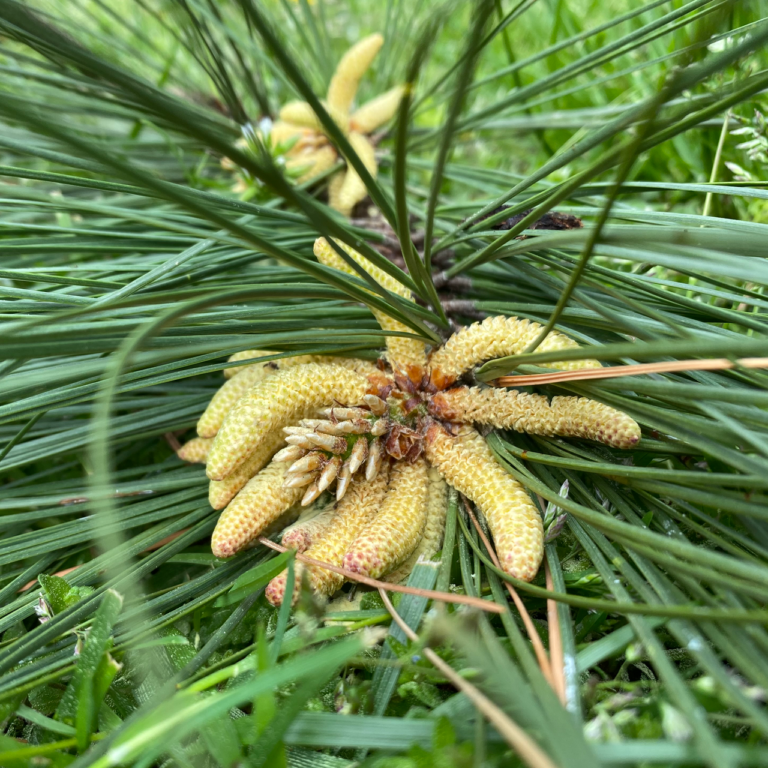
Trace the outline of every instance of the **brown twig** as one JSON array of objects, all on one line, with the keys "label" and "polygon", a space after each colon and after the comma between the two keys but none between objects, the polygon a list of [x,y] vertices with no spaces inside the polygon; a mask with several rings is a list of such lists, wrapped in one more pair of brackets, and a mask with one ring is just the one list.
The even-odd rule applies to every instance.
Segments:
[{"label": "brown twig", "polygon": [[768,368],[768,358],[743,358],[738,360],[718,359],[687,360],[629,365],[573,371],[555,371],[551,373],[500,377],[490,382],[497,386],[522,386],[557,383],[571,381],[602,379],[670,372],[682,372],[700,370],[726,370],[736,368],[744,368],[757,369]]},{"label": "brown twig", "polygon": [[[564,669],[564,657],[558,609],[558,603],[548,598],[547,603],[548,630],[551,667],[554,684],[554,689],[562,705],[566,706],[566,685]],[[547,591],[554,592],[553,580],[549,566],[545,558],[544,565]]]},{"label": "brown twig", "polygon": [[178,453],[182,446],[177,436],[174,432],[164,432],[164,437],[174,453]]},{"label": "brown twig", "polygon": [[[168,543],[176,538],[188,530],[185,528],[169,535],[160,541],[151,545],[144,550],[143,549],[141,554],[155,550]],[[56,572],[53,576],[63,577],[79,569],[83,565],[79,565]],[[34,579],[19,589],[17,593],[21,593],[38,584],[38,580]]]},{"label": "brown twig", "polygon": [[[480,713],[484,715],[509,745],[530,768],[558,768],[549,756],[513,721],[493,702],[471,683],[462,677],[430,648],[423,648],[422,653],[436,669],[473,703]],[[393,620],[411,641],[418,641],[418,636],[402,619],[392,604],[385,589],[379,587],[379,593],[386,608]]]},{"label": "brown twig", "polygon": [[[552,672],[551,664],[545,648],[529,614],[525,605],[512,585],[505,581],[504,583],[520,615],[533,648],[542,673],[552,688],[557,691]],[[500,562],[495,552],[472,510],[466,498],[462,495],[463,504],[484,545],[496,567],[501,568]]]},{"label": "brown twig", "polygon": [[[344,576],[347,580],[361,583],[384,590],[411,594],[448,603],[466,604],[491,613],[502,613],[504,608],[495,603],[470,596],[436,591],[383,582],[297,553],[295,557],[300,562],[334,572]],[[270,548],[280,552],[285,552],[289,549],[263,537],[259,537],[259,542]]]}]

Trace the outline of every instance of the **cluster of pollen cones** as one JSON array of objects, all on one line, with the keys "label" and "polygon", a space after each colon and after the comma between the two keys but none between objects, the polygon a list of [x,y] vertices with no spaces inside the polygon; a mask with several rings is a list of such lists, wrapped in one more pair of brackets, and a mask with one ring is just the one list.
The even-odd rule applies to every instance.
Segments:
[{"label": "cluster of pollen cones", "polygon": [[[331,80],[323,106],[371,175],[376,176],[378,169],[375,146],[371,135],[391,120],[398,108],[405,89],[398,85],[352,110],[361,79],[369,68],[384,43],[384,38],[379,34],[373,34],[362,39],[350,48],[340,60]],[[332,170],[343,157],[331,140],[315,112],[307,102],[293,101],[283,105],[267,136],[260,137],[275,150],[282,150],[286,168],[298,175],[297,182],[306,183]],[[328,185],[329,206],[349,217],[355,205],[367,197],[366,184],[351,165],[332,173]],[[244,192],[248,186],[246,179],[241,178],[235,186],[235,191]],[[229,170],[237,170],[231,160],[225,158],[222,164]],[[243,138],[238,144],[247,148],[247,142]]]},{"label": "cluster of pollen cones", "polygon": [[[214,554],[227,558],[250,546],[275,524],[284,528],[282,542],[314,560],[370,577],[398,581],[405,579],[419,558],[429,558],[440,549],[445,521],[448,485],[470,499],[487,521],[502,568],[512,576],[529,582],[536,575],[544,553],[542,516],[523,486],[503,467],[476,426],[480,425],[538,435],[596,440],[618,449],[630,449],[640,440],[640,428],[630,416],[598,401],[568,396],[548,397],[510,389],[462,384],[468,373],[486,360],[521,354],[540,333],[540,324],[525,319],[498,316],[463,328],[434,350],[415,337],[389,336],[384,357],[377,364],[359,359],[305,355],[264,362],[262,358],[279,353],[251,349],[232,357],[226,380],[198,422],[198,436],[178,451],[183,460],[204,462],[210,482],[209,499],[214,509],[223,509],[211,541]],[[318,566],[296,565],[315,593],[330,596],[343,585],[344,576]],[[387,289],[409,299],[411,292],[348,246],[337,244]],[[350,273],[351,269],[322,237],[315,243],[315,256],[324,264]],[[538,348],[542,351],[578,348],[576,341],[552,331]],[[271,581],[266,596],[276,605],[284,599],[286,573]],[[377,309],[374,314],[385,331],[408,332],[407,327]],[[548,364],[562,370],[600,367],[600,362],[590,359]]]}]

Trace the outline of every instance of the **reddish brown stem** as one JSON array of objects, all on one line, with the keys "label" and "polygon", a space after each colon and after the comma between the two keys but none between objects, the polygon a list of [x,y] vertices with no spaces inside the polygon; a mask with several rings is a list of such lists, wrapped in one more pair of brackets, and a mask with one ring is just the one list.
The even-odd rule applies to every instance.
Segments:
[{"label": "reddish brown stem", "polygon": [[[551,666],[554,684],[554,689],[562,705],[566,706],[566,685],[564,671],[564,659],[562,641],[557,602],[548,598],[547,605],[549,646]],[[547,591],[554,592],[552,576],[546,559],[544,565]]]},{"label": "reddish brown stem", "polygon": [[[155,550],[178,537],[189,529],[182,529],[155,543],[141,552],[147,552]],[[74,566],[57,572],[53,575],[60,577],[63,577],[79,569],[82,566]],[[34,586],[39,583],[36,579],[29,582],[19,589],[17,593],[21,593]]]},{"label": "reddish brown stem", "polygon": [[687,360],[618,366],[607,368],[598,368],[570,371],[554,371],[550,373],[500,377],[490,382],[497,386],[527,386],[574,381],[613,378],[658,373],[703,370],[724,370],[736,368],[746,368],[757,369],[768,368],[768,358],[743,358],[738,360],[718,359]]},{"label": "reddish brown stem", "polygon": [[[316,560],[297,553],[295,557],[300,562],[334,572],[343,575],[346,579],[389,591],[411,594],[443,602],[469,605],[491,613],[502,613],[504,608],[495,603],[470,596],[416,588],[383,582],[328,563]],[[285,552],[289,549],[261,536],[259,542],[270,548],[280,552]]]},{"label": "reddish brown stem", "polygon": [[[557,692],[549,658],[528,611],[517,592],[511,584],[504,582],[507,589],[515,605],[519,612],[532,646],[542,673],[552,688]],[[469,516],[490,556],[496,567],[502,569],[494,549],[484,532],[472,510],[466,498],[462,494],[462,501]]]}]

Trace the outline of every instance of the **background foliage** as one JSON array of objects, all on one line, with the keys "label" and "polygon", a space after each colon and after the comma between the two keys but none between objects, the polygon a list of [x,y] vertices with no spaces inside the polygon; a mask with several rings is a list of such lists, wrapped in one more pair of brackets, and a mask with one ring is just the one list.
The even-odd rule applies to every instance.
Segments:
[{"label": "background foliage", "polygon": [[[383,337],[364,302],[388,307],[420,335],[437,341],[453,322],[501,312],[557,324],[606,364],[768,355],[765,168],[766,6],[765,2],[530,0],[515,2],[257,2],[253,0],[34,1],[0,0],[0,233],[3,262],[0,274],[0,673],[0,766],[351,766],[507,766],[522,761],[421,652],[427,641],[564,768],[588,765],[760,765],[768,761],[768,610],[768,431],[766,373],[746,368],[564,383],[540,391],[584,394],[624,409],[643,425],[643,441],[631,455],[584,443],[497,433],[491,443],[509,470],[567,522],[546,552],[552,583],[516,584],[546,646],[563,648],[564,708],[537,667],[516,609],[488,617],[407,594],[394,605],[421,639],[408,641],[376,594],[359,591],[322,608],[304,596],[297,612],[275,611],[263,599],[263,586],[286,562],[261,546],[227,562],[212,557],[207,540],[215,522],[202,469],[181,464],[170,445],[191,430],[233,352],[253,348],[377,356]],[[387,40],[361,100],[407,78],[418,78],[413,101],[380,139],[381,175],[368,189],[394,231],[371,219],[344,222],[323,204],[323,181],[298,189],[282,174],[280,158],[235,149],[243,125],[274,114],[285,100],[323,92],[335,62],[351,41],[380,30]],[[385,292],[371,299],[359,279],[331,273],[310,256],[317,233],[403,247],[415,290],[427,306],[407,307]],[[506,606],[508,599],[472,524],[454,507],[441,560],[415,569],[410,585],[479,595]],[[479,377],[531,372],[554,354],[488,362]],[[528,228],[551,208],[581,217],[586,228],[561,233]],[[232,157],[254,180],[247,195],[235,196],[220,157]],[[417,258],[408,240],[426,230],[427,253]],[[493,229],[494,222],[529,211],[511,230]],[[359,629],[389,626],[386,642]],[[447,273],[433,281],[432,256]]]}]

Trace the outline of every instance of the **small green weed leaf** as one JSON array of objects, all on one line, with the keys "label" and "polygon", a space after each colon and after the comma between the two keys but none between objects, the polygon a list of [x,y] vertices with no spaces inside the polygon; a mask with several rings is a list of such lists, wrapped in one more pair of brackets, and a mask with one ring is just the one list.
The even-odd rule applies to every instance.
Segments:
[{"label": "small green weed leaf", "polygon": [[178,671],[184,668],[196,655],[196,650],[187,638],[176,627],[169,627],[163,631],[163,636],[147,643],[141,644],[138,648],[154,647],[156,645],[162,645],[168,658],[174,669]]},{"label": "small green weed leaf", "polygon": [[[35,710],[45,715],[49,715],[54,713],[63,695],[63,691],[51,685],[44,685],[36,688],[29,692],[28,701],[31,707]],[[0,719],[2,719],[2,713],[0,713]]]},{"label": "small green weed leaf", "polygon": [[[255,735],[260,736],[268,727],[277,710],[275,691],[269,690],[260,693],[254,700],[252,720]],[[269,648],[266,638],[266,634],[263,624],[259,624],[257,632],[256,650],[257,668],[260,673],[266,672],[274,662],[270,658]]]},{"label": "small green weed leaf", "polygon": [[433,746],[436,751],[456,744],[456,734],[452,724],[447,717],[441,717],[436,720],[433,736]]},{"label": "small green weed leaf", "polygon": [[61,721],[76,728],[78,749],[83,752],[87,747],[96,724],[99,708],[106,691],[120,666],[107,654],[111,645],[112,630],[123,603],[123,597],[113,590],[107,590],[102,599],[77,662],[75,672],[56,711],[56,718]]},{"label": "small green weed leaf", "polygon": [[24,699],[24,694],[16,694],[16,695],[4,701],[0,702],[0,722],[5,722],[18,708]]},{"label": "small green weed leaf", "polygon": [[428,707],[433,708],[439,705],[443,699],[437,687],[429,683],[412,680],[398,686],[397,692],[400,697],[406,700],[411,700],[417,703],[423,704]]},{"label": "small green weed leaf", "polygon": [[41,585],[44,597],[55,615],[65,610],[93,592],[93,588],[85,586],[80,587],[71,585],[64,579],[55,575],[50,575],[40,574],[37,579]]},{"label": "small green weed leaf", "polygon": [[212,756],[219,768],[233,768],[243,757],[235,724],[227,715],[210,720],[201,730],[201,735],[210,755]]}]

